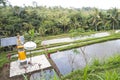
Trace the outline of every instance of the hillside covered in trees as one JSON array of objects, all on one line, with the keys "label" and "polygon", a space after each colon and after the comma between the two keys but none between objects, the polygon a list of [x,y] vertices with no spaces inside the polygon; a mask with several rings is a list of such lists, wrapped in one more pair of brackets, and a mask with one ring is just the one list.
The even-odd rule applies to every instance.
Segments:
[{"label": "hillside covered in trees", "polygon": [[38,6],[35,3],[34,6],[23,6],[25,7],[11,6],[11,5],[4,7],[6,6],[0,6],[0,36],[5,37],[11,36],[15,36],[17,34],[15,33],[26,34],[30,29],[34,29],[35,33],[40,36],[53,35],[64,33],[72,32],[77,30],[77,31],[81,32],[90,31],[95,31],[116,29],[120,29],[120,10],[116,8],[114,8],[107,10],[102,10],[95,8],[85,7],[77,9],[75,8],[63,8],[58,6],[54,7]]}]

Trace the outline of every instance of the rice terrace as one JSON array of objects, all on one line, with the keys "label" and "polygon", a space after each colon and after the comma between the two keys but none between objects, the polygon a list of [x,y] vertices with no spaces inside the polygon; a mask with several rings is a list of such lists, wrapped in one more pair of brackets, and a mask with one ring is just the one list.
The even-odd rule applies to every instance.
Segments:
[{"label": "rice terrace", "polygon": [[46,0],[0,0],[0,80],[120,80],[120,11],[119,0],[81,0]]}]

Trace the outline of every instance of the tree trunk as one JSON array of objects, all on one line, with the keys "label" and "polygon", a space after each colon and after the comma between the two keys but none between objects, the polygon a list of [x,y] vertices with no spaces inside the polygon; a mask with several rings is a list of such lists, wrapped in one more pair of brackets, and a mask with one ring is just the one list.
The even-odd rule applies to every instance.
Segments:
[{"label": "tree trunk", "polygon": [[98,30],[97,27],[98,26],[94,26],[96,27],[96,32]]},{"label": "tree trunk", "polygon": [[114,30],[114,21],[113,23],[113,32]]}]

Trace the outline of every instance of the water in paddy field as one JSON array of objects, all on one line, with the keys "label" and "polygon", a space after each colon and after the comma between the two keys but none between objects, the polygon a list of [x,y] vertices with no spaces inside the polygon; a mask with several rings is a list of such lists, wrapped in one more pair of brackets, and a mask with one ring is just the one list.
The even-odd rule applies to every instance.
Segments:
[{"label": "water in paddy field", "polygon": [[53,69],[49,69],[47,70],[46,70],[34,73],[30,76],[30,80],[50,80],[51,79],[52,80],[54,76],[55,77],[56,76],[57,78],[57,76],[54,70]]},{"label": "water in paddy field", "polygon": [[[77,52],[79,53],[76,54],[74,49],[65,51],[57,52],[53,54],[51,54],[51,57],[53,61],[54,61],[58,68],[61,74],[64,75],[69,73],[73,70],[84,68],[86,64],[85,58],[84,57],[88,58],[87,59],[87,61],[90,65],[94,59],[98,59],[102,61],[103,60],[108,57],[112,56],[116,54],[120,54],[120,40],[116,40],[112,41],[109,41],[101,43],[99,43],[83,47],[79,48],[77,48]],[[82,52],[83,51],[85,52],[85,57]],[[82,51],[81,50],[82,48]]]},{"label": "water in paddy field", "polygon": [[[58,43],[67,42],[71,42],[79,40],[82,40],[90,38],[95,38],[108,36],[111,35],[107,32],[104,32],[100,33],[92,34],[88,36],[84,36],[72,37],[61,38],[48,40],[45,40],[41,42],[41,45],[48,45]],[[119,32],[118,30],[117,33]]]}]

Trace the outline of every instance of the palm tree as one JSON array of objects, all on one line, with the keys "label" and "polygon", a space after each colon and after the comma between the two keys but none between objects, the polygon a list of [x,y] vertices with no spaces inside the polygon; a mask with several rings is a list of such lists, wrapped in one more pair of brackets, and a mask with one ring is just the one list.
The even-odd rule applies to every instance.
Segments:
[{"label": "palm tree", "polygon": [[40,26],[38,30],[39,30],[40,37],[41,36],[45,36],[46,32],[46,31],[45,27],[41,26],[41,28]]},{"label": "palm tree", "polygon": [[97,24],[98,29],[101,30],[105,30],[105,22],[106,24],[105,17],[105,13],[101,11],[100,13],[99,11],[99,16]]},{"label": "palm tree", "polygon": [[119,15],[117,14],[119,14],[117,9],[115,8],[108,10],[108,14],[107,19],[111,25],[111,26],[113,30],[117,27],[119,23],[118,18]]},{"label": "palm tree", "polygon": [[69,19],[67,16],[62,16],[58,21],[63,27],[63,32],[67,31],[67,28],[66,28],[70,21],[70,17]]},{"label": "palm tree", "polygon": [[103,16],[99,14],[101,14],[96,7],[94,10],[94,14],[90,15],[87,22],[88,22],[88,25],[93,27],[96,31],[98,31],[98,27],[102,25],[103,24],[103,20],[102,18]]},{"label": "palm tree", "polygon": [[23,29],[27,31],[25,32],[27,32],[32,29],[33,29],[33,25],[30,23],[23,22],[22,26],[23,24]]},{"label": "palm tree", "polygon": [[98,27],[99,23],[98,25],[100,17],[99,14],[99,12],[97,8],[95,8],[95,12],[93,18],[93,22],[91,23],[95,26],[95,30],[98,31]]},{"label": "palm tree", "polygon": [[76,12],[78,13],[71,14],[70,17],[70,23],[71,29],[75,29],[76,30],[78,28],[82,28],[83,27],[85,23],[85,19],[81,13],[82,12]]}]

